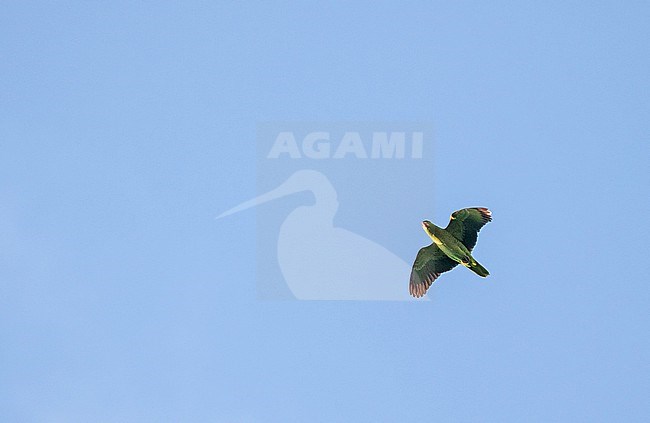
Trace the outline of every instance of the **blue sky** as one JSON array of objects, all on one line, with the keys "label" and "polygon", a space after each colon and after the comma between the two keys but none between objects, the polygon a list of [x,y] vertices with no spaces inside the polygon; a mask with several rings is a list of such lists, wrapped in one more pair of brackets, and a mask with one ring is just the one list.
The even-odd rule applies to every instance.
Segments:
[{"label": "blue sky", "polygon": [[[649,194],[649,6],[642,2],[430,2],[323,5],[319,3],[99,2],[4,2],[0,8],[0,403],[4,422],[106,422],[467,421],[643,421],[648,415],[649,370],[647,253]],[[425,217],[443,225],[452,210],[472,205],[490,206],[495,220],[482,233],[475,254],[493,274],[485,281],[462,269],[443,275],[433,288],[433,300],[427,303],[257,301],[256,236],[265,226],[263,209],[215,221],[214,216],[256,195],[256,124],[267,121],[425,121],[435,126],[435,151],[425,162],[430,179],[396,178],[400,213],[388,217],[340,205],[342,222],[368,222],[367,234],[409,262],[425,241],[419,222]],[[379,201],[351,180],[344,192]]]}]

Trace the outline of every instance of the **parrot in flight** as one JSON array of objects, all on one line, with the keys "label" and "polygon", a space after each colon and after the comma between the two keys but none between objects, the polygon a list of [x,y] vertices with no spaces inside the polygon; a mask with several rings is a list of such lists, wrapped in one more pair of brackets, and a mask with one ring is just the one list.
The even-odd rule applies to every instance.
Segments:
[{"label": "parrot in flight", "polygon": [[419,298],[425,295],[428,289],[441,274],[448,271],[461,264],[482,277],[487,277],[490,272],[474,259],[471,253],[477,242],[478,233],[484,225],[492,220],[492,212],[486,208],[480,207],[471,207],[452,212],[450,221],[446,228],[441,228],[427,220],[422,222],[422,227],[433,242],[431,245],[421,248],[417,255],[411,271],[409,287],[409,293],[414,297]]}]

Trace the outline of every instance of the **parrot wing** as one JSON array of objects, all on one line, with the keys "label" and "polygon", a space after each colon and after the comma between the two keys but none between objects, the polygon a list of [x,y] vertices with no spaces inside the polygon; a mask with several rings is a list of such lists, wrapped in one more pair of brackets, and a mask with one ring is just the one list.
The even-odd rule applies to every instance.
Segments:
[{"label": "parrot wing", "polygon": [[458,263],[446,256],[434,243],[419,250],[412,268],[409,286],[409,293],[416,298],[422,297],[435,280],[439,277],[441,273],[448,271],[454,268]]},{"label": "parrot wing", "polygon": [[447,231],[464,244],[467,249],[471,251],[475,247],[479,232],[483,226],[492,220],[492,212],[486,208],[478,207],[473,208],[467,208],[456,211],[451,215],[451,219],[448,225],[445,229]]}]

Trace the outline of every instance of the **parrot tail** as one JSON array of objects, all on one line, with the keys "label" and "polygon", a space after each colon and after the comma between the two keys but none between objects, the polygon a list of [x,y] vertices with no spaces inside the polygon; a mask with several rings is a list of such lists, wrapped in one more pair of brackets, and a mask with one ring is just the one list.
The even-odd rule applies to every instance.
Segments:
[{"label": "parrot tail", "polygon": [[489,274],[488,270],[485,268],[479,263],[473,260],[472,261],[467,267],[471,270],[478,275],[482,277],[487,277]]}]

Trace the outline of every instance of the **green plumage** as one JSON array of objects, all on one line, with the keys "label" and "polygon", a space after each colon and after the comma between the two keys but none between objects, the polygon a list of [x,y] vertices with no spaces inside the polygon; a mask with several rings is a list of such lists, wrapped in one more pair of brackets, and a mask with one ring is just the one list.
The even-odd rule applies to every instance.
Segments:
[{"label": "green plumage", "polygon": [[419,250],[412,269],[409,286],[409,291],[411,295],[418,298],[423,296],[435,280],[443,273],[452,269],[460,263],[481,277],[485,277],[490,274],[483,266],[474,259],[471,253],[477,242],[478,233],[485,224],[492,220],[491,213],[487,208],[476,207],[462,209],[452,213],[450,222],[444,230],[428,221],[423,221],[423,227],[428,236],[433,240],[432,244]]}]

